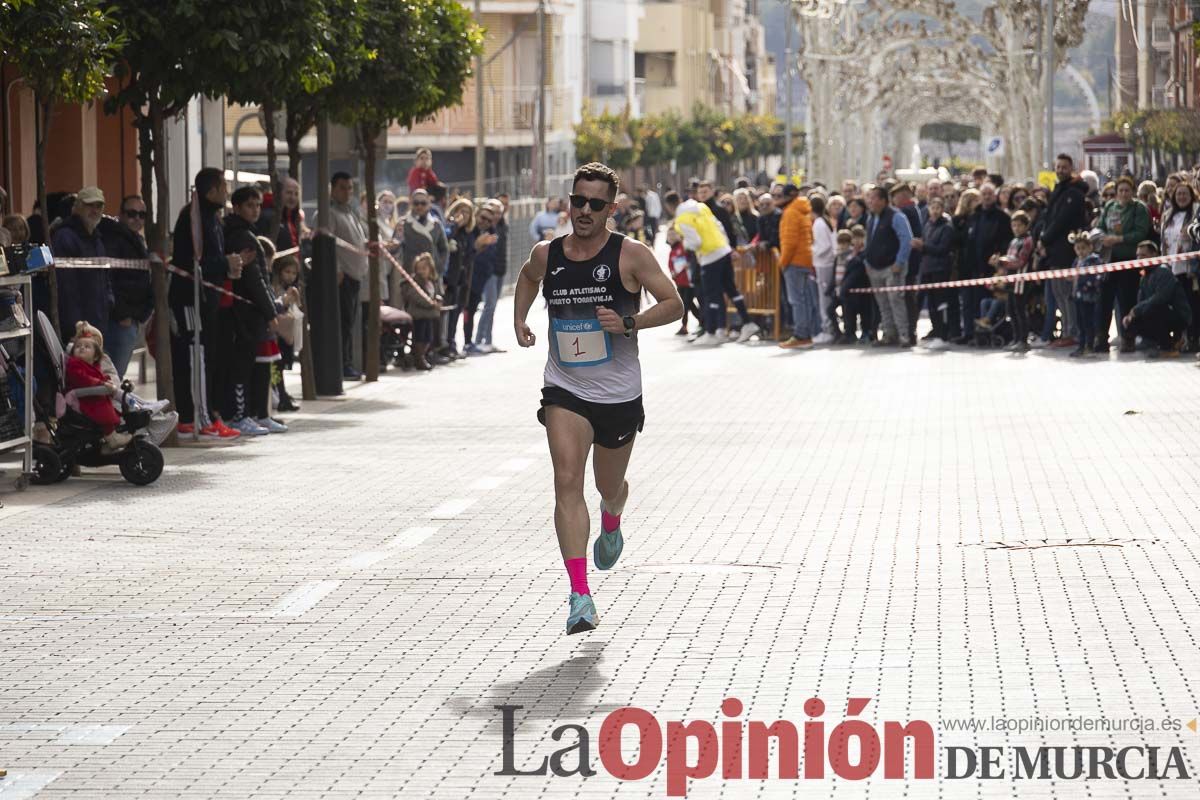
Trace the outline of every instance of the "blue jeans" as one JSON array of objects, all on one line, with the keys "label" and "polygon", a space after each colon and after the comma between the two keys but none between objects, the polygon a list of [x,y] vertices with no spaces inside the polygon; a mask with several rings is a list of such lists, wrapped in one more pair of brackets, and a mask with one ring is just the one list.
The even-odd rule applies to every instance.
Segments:
[{"label": "blue jeans", "polygon": [[793,337],[800,339],[811,339],[821,331],[819,307],[819,292],[815,274],[811,269],[789,266],[784,270],[784,275],[788,299],[792,309],[793,327]]},{"label": "blue jeans", "polygon": [[483,307],[476,330],[475,345],[491,344],[494,313],[499,299],[501,276],[491,275],[482,289]]},{"label": "blue jeans", "polygon": [[119,377],[123,380],[139,335],[139,325],[133,320],[129,326],[122,326],[117,320],[109,320],[107,327],[104,331],[104,350],[110,356]]}]

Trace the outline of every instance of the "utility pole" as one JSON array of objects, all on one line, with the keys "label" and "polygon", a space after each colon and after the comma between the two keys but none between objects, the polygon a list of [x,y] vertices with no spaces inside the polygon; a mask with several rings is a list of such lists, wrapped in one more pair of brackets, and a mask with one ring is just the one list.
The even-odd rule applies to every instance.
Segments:
[{"label": "utility pole", "polygon": [[[548,31],[545,0],[539,0],[537,15],[539,50],[538,59],[539,74],[537,117],[536,158],[535,166],[536,172],[534,191],[539,198],[545,198],[547,191],[546,168],[547,164],[546,151],[546,87],[547,73],[546,56]],[[586,9],[583,13],[589,13]]]},{"label": "utility pole", "polygon": [[792,82],[793,60],[792,42],[793,30],[793,16],[791,2],[787,0],[785,61],[785,90],[786,94],[785,103],[786,110],[785,117],[785,164],[784,171],[786,180],[790,180],[792,174],[793,154],[792,130],[793,126],[793,86]]},{"label": "utility pole", "polygon": [[[474,195],[477,201],[485,196],[486,149],[485,136],[484,81],[484,67],[483,52],[475,57],[476,140],[475,149],[475,167]],[[474,11],[476,24],[482,25],[482,0],[474,0]]]},{"label": "utility pole", "polygon": [[1043,68],[1045,115],[1045,124],[1044,137],[1045,153],[1044,157],[1046,169],[1052,169],[1055,162],[1054,127],[1054,79],[1056,67],[1054,32],[1055,26],[1055,0],[1047,0],[1043,27],[1045,36],[1045,50]]}]

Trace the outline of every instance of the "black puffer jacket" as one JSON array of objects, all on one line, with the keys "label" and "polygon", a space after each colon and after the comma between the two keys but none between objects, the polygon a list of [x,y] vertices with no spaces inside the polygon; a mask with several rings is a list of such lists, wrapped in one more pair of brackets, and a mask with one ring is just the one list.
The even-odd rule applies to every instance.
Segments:
[{"label": "black puffer jacket", "polygon": [[1046,268],[1066,268],[1071,266],[1075,257],[1073,246],[1067,239],[1072,232],[1089,227],[1090,215],[1087,204],[1088,185],[1082,179],[1073,176],[1069,180],[1059,182],[1051,194],[1047,209],[1042,218],[1043,223],[1040,242],[1047,252],[1042,264]]},{"label": "black puffer jacket", "polygon": [[922,233],[923,248],[919,271],[921,277],[944,274],[948,276],[954,269],[958,247],[957,239],[953,223],[948,215],[943,214],[940,218],[930,217]]},{"label": "black puffer jacket", "polygon": [[[136,323],[146,322],[153,309],[153,298],[150,272],[142,270],[116,269],[110,271],[110,279],[114,296],[114,303],[111,313],[112,321],[131,319]],[[104,216],[97,227],[107,255],[112,258],[127,259],[146,259],[148,252],[144,240],[134,231],[114,217]]]},{"label": "black puffer jacket", "polygon": [[268,323],[276,317],[276,307],[268,276],[269,272],[265,260],[265,253],[251,224],[236,214],[229,214],[224,221],[225,254],[238,253],[251,248],[256,254],[254,261],[242,267],[242,277],[232,280],[232,292],[252,302],[234,301],[232,307],[239,335],[249,341],[258,342],[264,341],[274,334],[268,333]]}]

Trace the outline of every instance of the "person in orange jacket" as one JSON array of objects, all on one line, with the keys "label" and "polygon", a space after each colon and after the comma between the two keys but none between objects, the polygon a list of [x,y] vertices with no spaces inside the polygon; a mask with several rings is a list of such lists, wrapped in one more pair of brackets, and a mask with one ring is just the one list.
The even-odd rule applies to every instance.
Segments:
[{"label": "person in orange jacket", "polygon": [[812,338],[820,331],[820,324],[818,288],[812,255],[813,233],[812,207],[809,201],[800,195],[798,187],[790,183],[784,186],[782,197],[777,201],[782,209],[779,228],[780,250],[779,265],[783,273],[789,303],[792,309],[793,335],[779,346],[785,349],[807,349],[813,346]]}]

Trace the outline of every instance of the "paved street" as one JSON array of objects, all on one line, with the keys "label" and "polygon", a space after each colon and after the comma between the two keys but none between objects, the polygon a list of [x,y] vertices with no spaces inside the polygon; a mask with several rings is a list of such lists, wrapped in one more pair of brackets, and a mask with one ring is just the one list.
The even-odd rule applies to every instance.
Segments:
[{"label": "paved street", "polygon": [[[860,717],[882,732],[884,721],[926,720],[937,732],[937,776],[946,775],[945,747],[1152,745],[1180,748],[1187,780],[928,780],[906,779],[885,779],[882,764],[869,780],[778,780],[775,747],[768,780],[706,778],[688,783],[689,797],[1186,798],[1200,797],[1200,735],[1185,726],[1200,714],[1200,422],[1200,369],[1131,357],[1079,364],[1063,355],[842,349],[789,354],[769,345],[696,351],[664,329],[643,336],[647,423],[634,452],[624,554],[615,571],[589,574],[602,622],[595,633],[564,637],[566,580],[552,530],[551,472],[536,408],[545,351],[515,352],[507,300],[497,313],[497,343],[510,351],[420,375],[394,375],[298,414],[291,434],[214,449],[169,450],[163,479],[141,490],[105,474],[16,495],[6,479],[0,498],[0,769],[0,798],[220,797],[529,798],[667,796],[666,756],[647,779],[619,782],[600,761],[600,727],[609,712],[631,704],[667,721],[721,723],[724,697],[743,701],[742,722],[809,721],[804,701],[822,698],[826,734],[847,717],[847,698],[872,698]],[[581,724],[590,736],[591,777],[502,776],[502,704],[516,705],[515,767],[528,771],[579,736],[550,737],[559,725]],[[988,717],[1174,720],[1176,731],[1011,732],[948,730],[946,721]]]}]

